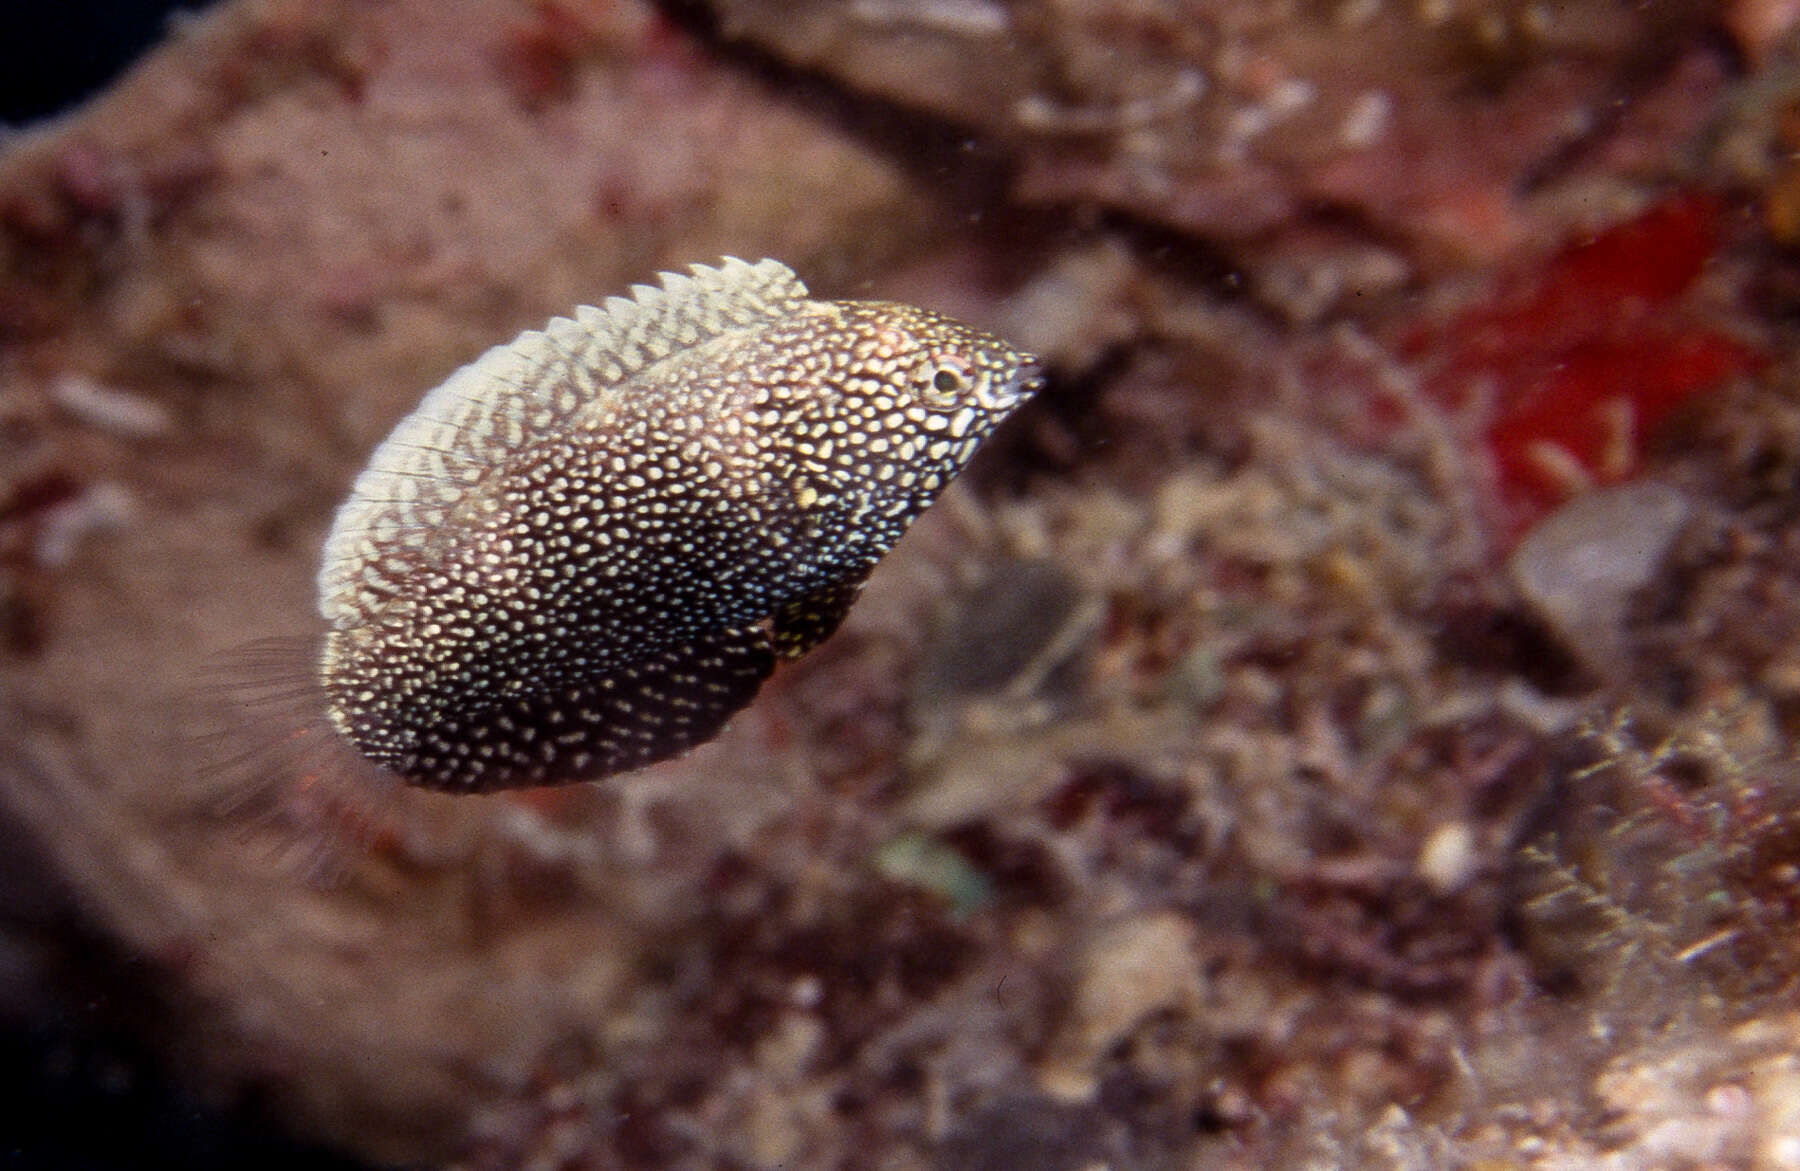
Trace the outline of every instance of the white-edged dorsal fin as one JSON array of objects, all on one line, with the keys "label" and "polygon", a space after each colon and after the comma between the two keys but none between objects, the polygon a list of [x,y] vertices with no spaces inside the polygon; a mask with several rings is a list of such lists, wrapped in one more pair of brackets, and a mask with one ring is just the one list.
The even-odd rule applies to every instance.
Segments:
[{"label": "white-edged dorsal fin", "polygon": [[375,451],[339,510],[326,542],[318,577],[320,613],[332,623],[353,613],[355,596],[383,589],[410,548],[427,539],[486,472],[534,437],[554,428],[592,400],[674,354],[727,332],[784,316],[808,296],[804,285],[788,267],[770,258],[752,264],[729,256],[717,268],[693,264],[689,275],[662,273],[661,286],[633,285],[631,298],[608,297],[603,307],[585,306],[491,349],[434,388]]}]

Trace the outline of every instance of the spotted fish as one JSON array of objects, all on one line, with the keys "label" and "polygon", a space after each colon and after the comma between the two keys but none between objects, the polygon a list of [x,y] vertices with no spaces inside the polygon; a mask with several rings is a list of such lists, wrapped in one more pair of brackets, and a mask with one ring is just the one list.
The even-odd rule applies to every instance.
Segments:
[{"label": "spotted fish", "polygon": [[583,309],[491,350],[435,388],[375,452],[336,515],[318,572],[319,609],[329,626],[315,667],[330,726],[364,758],[410,784],[460,793],[598,779],[671,757],[710,738],[753,697],[778,660],[804,655],[837,629],[874,566],[970,458],[983,439],[1042,384],[1036,360],[999,340],[929,311],[893,303],[815,300],[784,264],[730,259]]}]

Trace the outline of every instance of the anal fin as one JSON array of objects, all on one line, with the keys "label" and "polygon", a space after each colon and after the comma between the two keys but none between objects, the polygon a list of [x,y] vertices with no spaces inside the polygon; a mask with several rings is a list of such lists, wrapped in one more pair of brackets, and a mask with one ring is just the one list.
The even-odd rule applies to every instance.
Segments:
[{"label": "anal fin", "polygon": [[409,776],[414,783],[464,792],[594,781],[669,759],[713,738],[731,717],[748,705],[773,669],[775,659],[767,633],[758,626],[709,633],[681,646],[667,648],[578,684],[563,684],[501,704],[477,717],[469,731],[472,738],[510,745],[492,769],[479,766],[457,777]]},{"label": "anal fin", "polygon": [[837,630],[866,584],[866,575],[834,583],[788,603],[776,613],[773,623],[774,652],[784,659],[796,659],[818,646]]}]

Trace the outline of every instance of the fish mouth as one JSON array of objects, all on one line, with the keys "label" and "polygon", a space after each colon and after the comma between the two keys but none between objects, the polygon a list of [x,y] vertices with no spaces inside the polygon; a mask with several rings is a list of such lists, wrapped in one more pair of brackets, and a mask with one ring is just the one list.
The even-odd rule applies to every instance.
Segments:
[{"label": "fish mouth", "polygon": [[1009,396],[1015,405],[1020,404],[1036,395],[1046,387],[1047,377],[1043,364],[1033,359],[1023,364],[1007,386]]},{"label": "fish mouth", "polygon": [[996,374],[981,379],[974,389],[974,402],[979,409],[1003,416],[1017,408],[1043,388],[1045,379],[1042,367],[1034,359],[1016,365],[1003,377]]}]

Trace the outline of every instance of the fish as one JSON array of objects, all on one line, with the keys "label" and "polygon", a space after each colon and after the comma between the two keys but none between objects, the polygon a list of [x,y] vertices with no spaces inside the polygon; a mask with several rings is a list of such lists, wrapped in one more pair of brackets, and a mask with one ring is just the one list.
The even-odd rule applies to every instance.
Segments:
[{"label": "fish", "polygon": [[323,632],[308,682],[332,735],[380,773],[416,787],[461,794],[596,781],[669,759],[711,739],[751,701],[778,664],[806,654],[837,631],[875,566],[967,463],[991,432],[1045,384],[1042,363],[998,338],[927,309],[892,302],[815,299],[786,264],[725,258],[577,310],[488,351],[430,391],[375,450],[334,515],[316,573]]}]

